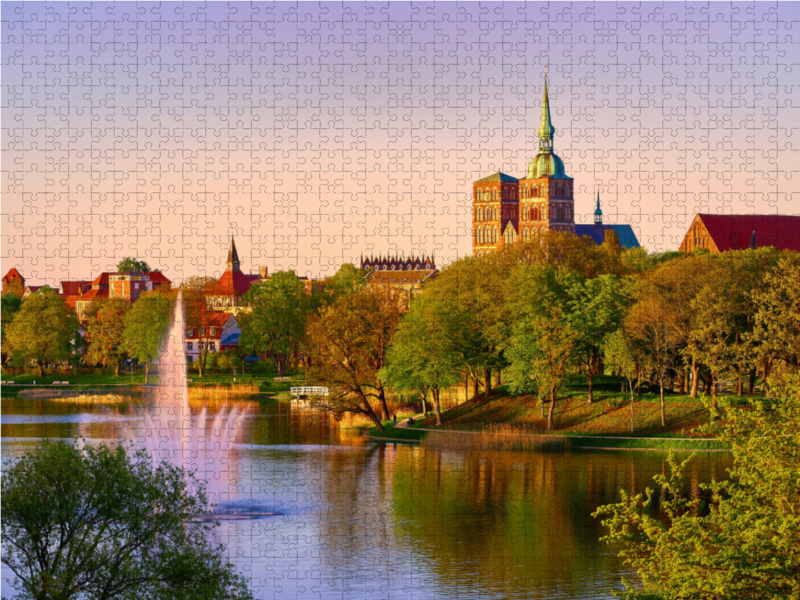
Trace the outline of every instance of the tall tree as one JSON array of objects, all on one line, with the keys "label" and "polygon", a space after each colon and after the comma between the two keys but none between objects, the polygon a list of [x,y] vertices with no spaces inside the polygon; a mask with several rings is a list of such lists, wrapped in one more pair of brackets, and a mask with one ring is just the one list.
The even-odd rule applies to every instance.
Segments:
[{"label": "tall tree", "polygon": [[625,317],[623,325],[624,334],[629,342],[639,348],[642,354],[650,358],[648,362],[656,371],[660,387],[660,401],[661,423],[662,427],[666,427],[666,417],[664,391],[664,381],[668,368],[672,364],[676,354],[679,341],[671,325],[674,321],[673,308],[666,304],[661,296],[652,292],[638,300]]},{"label": "tall tree", "polygon": [[170,322],[173,304],[167,296],[157,293],[149,293],[140,297],[124,317],[123,345],[127,350],[129,356],[143,364],[145,371],[145,384],[149,384],[149,374],[153,360],[158,356],[163,335]]},{"label": "tall tree", "polygon": [[131,307],[126,300],[119,298],[109,298],[88,323],[86,335],[88,345],[82,361],[87,364],[101,364],[106,367],[113,365],[115,377],[120,375],[121,360],[126,353],[126,348],[123,338],[126,314]]},{"label": "tall tree", "polygon": [[43,376],[45,364],[50,361],[59,361],[68,359],[71,353],[71,342],[75,333],[78,329],[78,323],[74,313],[68,310],[63,301],[52,288],[44,288],[28,296],[23,302],[19,310],[6,332],[6,350],[21,359],[35,361],[39,376]]},{"label": "tall tree", "polygon": [[8,328],[21,308],[22,302],[21,296],[11,292],[5,291],[0,298],[1,309],[0,316],[0,349],[2,349],[2,365],[5,365],[10,355],[7,349],[6,342],[6,333]]},{"label": "tall tree", "polygon": [[627,282],[613,275],[602,275],[594,279],[578,280],[568,292],[570,299],[566,317],[574,338],[576,359],[587,376],[588,382],[588,404],[593,403],[593,376],[597,373],[602,352],[602,343],[604,338],[619,327],[630,301]]},{"label": "tall tree", "polygon": [[251,288],[243,298],[252,305],[252,312],[242,313],[239,320],[242,331],[239,344],[248,351],[257,352],[266,352],[275,365],[279,376],[283,376],[292,356],[300,350],[303,345],[307,318],[314,308],[313,300],[306,292],[302,283],[293,271],[280,271],[258,286]]},{"label": "tall tree", "polygon": [[779,360],[794,366],[800,365],[800,284],[800,253],[787,251],[782,253],[776,267],[765,274],[764,284],[760,289],[754,290],[753,297],[756,309],[754,317],[755,329],[753,336],[758,345],[757,356],[763,361]]},{"label": "tall tree", "polygon": [[452,324],[448,322],[448,315],[436,293],[435,281],[433,283],[413,300],[408,314],[404,316],[395,333],[387,353],[386,366],[379,372],[379,376],[386,385],[402,393],[417,392],[424,400],[429,390],[433,396],[437,425],[442,425],[440,398],[441,389],[461,381],[461,357],[454,347],[452,336]]},{"label": "tall tree", "polygon": [[619,329],[605,337],[603,345],[605,366],[613,373],[627,380],[630,393],[630,429],[633,434],[635,425],[634,408],[634,385],[640,383],[643,366],[644,354],[641,347],[627,338],[622,329]]},{"label": "tall tree", "polygon": [[313,382],[329,387],[330,395],[318,402],[318,406],[335,414],[360,413],[367,415],[382,432],[383,428],[372,404],[378,403],[382,406],[385,418],[389,416],[385,388],[377,373],[385,366],[387,348],[397,326],[404,299],[404,292],[388,286],[370,286],[351,295],[341,297],[322,310],[319,316],[311,320],[309,327],[310,346],[313,350],[313,363],[307,373]]},{"label": "tall tree", "polygon": [[336,273],[328,278],[325,282],[325,289],[326,295],[330,300],[334,300],[342,295],[349,295],[365,287],[366,283],[365,279],[366,271],[358,268],[350,263],[345,263],[338,269]]},{"label": "tall tree", "polygon": [[187,279],[181,287],[182,299],[184,310],[185,326],[187,330],[194,330],[198,332],[199,358],[197,362],[198,375],[201,379],[206,374],[206,365],[210,349],[211,333],[212,325],[216,323],[215,318],[216,312],[211,309],[209,299],[213,292],[216,285],[216,278],[204,276],[194,276]]},{"label": "tall tree", "polygon": [[126,272],[130,271],[137,272],[150,272],[151,270],[150,266],[145,261],[141,261],[130,257],[126,257],[117,264],[117,272]]},{"label": "tall tree", "polygon": [[563,383],[576,349],[576,336],[569,323],[574,319],[570,313],[570,292],[579,286],[580,277],[571,271],[540,265],[525,265],[515,270],[507,284],[509,291],[509,308],[516,317],[508,343],[508,355],[511,362],[509,370],[515,383],[514,388],[519,392],[531,391],[531,384],[535,385],[540,397],[545,397],[549,400],[548,431],[553,430],[554,412],[559,390]]}]

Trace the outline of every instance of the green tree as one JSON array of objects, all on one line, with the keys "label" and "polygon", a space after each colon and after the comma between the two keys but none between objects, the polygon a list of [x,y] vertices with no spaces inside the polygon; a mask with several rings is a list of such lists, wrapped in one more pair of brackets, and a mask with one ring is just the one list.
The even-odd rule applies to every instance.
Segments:
[{"label": "green tree", "polygon": [[35,360],[39,376],[44,375],[44,367],[47,362],[67,360],[70,356],[72,347],[71,343],[74,334],[78,329],[78,322],[73,312],[69,311],[62,300],[52,288],[43,288],[23,301],[14,319],[7,329],[4,348],[20,360]]},{"label": "green tree", "polygon": [[117,268],[117,272],[126,272],[130,271],[137,272],[150,272],[151,269],[147,263],[130,257],[127,257],[118,263]]},{"label": "green tree", "polygon": [[[638,572],[645,589],[640,597],[695,600],[797,598],[800,591],[800,480],[800,378],[795,374],[781,381],[773,379],[774,401],[738,409],[725,403],[726,420],[710,424],[704,432],[717,434],[720,440],[731,444],[734,461],[729,480],[702,486],[711,496],[710,509],[706,509],[702,495],[683,496],[682,467],[670,456],[671,475],[654,477],[661,491],[648,490],[633,497],[621,489],[621,502],[600,507],[593,515],[602,519],[609,532],[604,541],[622,546],[619,556]],[[660,514],[654,514],[657,502]]]},{"label": "green tree", "polygon": [[342,295],[349,295],[365,287],[366,283],[365,279],[366,271],[358,268],[350,263],[345,263],[339,268],[337,272],[325,281],[325,290],[330,300],[334,300]]},{"label": "green tree", "polygon": [[532,391],[530,384],[534,384],[540,397],[547,398],[549,403],[548,422],[548,431],[553,430],[553,420],[556,401],[576,349],[576,336],[570,325],[573,318],[570,312],[571,292],[580,285],[580,276],[570,271],[542,265],[525,265],[515,271],[508,282],[510,310],[516,317],[508,344],[508,356],[511,362],[509,369],[514,381],[513,388],[518,392]]},{"label": "green tree", "polygon": [[[755,305],[754,326],[753,336],[758,346],[756,354],[763,361],[779,360],[794,366],[800,365],[800,284],[800,252],[783,252],[774,269],[765,274],[763,287],[753,291],[753,300]],[[768,368],[764,368],[766,376]]]},{"label": "green tree", "polygon": [[593,376],[598,372],[603,339],[619,327],[626,310],[630,303],[626,282],[613,275],[602,275],[596,278],[586,280],[578,279],[571,289],[567,290],[570,300],[566,316],[575,344],[574,352],[588,378],[588,404],[593,403]]},{"label": "green tree", "polygon": [[[137,598],[183,599],[243,599],[252,597],[244,580],[224,558],[224,547],[211,545],[207,537],[212,525],[194,518],[203,512],[206,500],[203,485],[181,469],[164,463],[154,466],[143,451],[130,458],[124,448],[89,445],[82,449],[65,441],[45,441],[38,448],[3,468],[2,561],[18,577],[17,598],[117,600]],[[198,487],[197,493],[190,492],[190,485]]]},{"label": "green tree", "polygon": [[7,351],[6,340],[6,332],[8,328],[21,308],[22,304],[22,300],[20,296],[11,292],[4,292],[0,298],[0,304],[1,308],[0,315],[0,347],[2,350],[2,365],[5,365],[11,354]]},{"label": "green tree", "polygon": [[276,366],[279,376],[283,376],[292,357],[305,342],[306,321],[314,306],[302,283],[293,271],[282,271],[274,274],[270,279],[248,291],[244,298],[252,307],[252,312],[242,313],[239,320],[242,332],[240,339],[240,346],[247,351],[258,352],[266,352]]},{"label": "green tree", "polygon": [[348,412],[366,414],[382,432],[383,428],[373,406],[376,401],[381,405],[385,418],[389,417],[385,388],[378,375],[385,365],[387,350],[399,321],[405,293],[389,286],[369,286],[349,296],[342,296],[321,311],[319,316],[311,320],[309,327],[309,340],[314,359],[308,371],[309,380],[329,388],[329,396],[316,401],[318,407],[338,415]]},{"label": "green tree", "polygon": [[126,347],[124,343],[124,331],[126,315],[130,307],[127,301],[121,298],[109,298],[89,321],[87,326],[86,337],[88,345],[82,361],[86,364],[102,364],[105,368],[113,364],[115,377],[120,375],[121,360],[126,353]]},{"label": "green tree", "polygon": [[168,297],[157,293],[149,293],[139,298],[124,316],[123,346],[127,349],[129,357],[138,360],[145,368],[145,384],[149,383],[149,374],[153,360],[158,356],[162,338],[165,330],[170,324],[172,309],[172,303]]},{"label": "green tree", "polygon": [[216,354],[217,364],[218,368],[222,370],[228,370],[233,371],[234,368],[241,368],[243,362],[238,353],[235,350],[229,349]]},{"label": "green tree", "polygon": [[393,337],[387,353],[386,365],[379,373],[380,379],[388,386],[401,393],[416,392],[425,400],[428,390],[433,396],[437,425],[442,425],[440,398],[441,389],[460,381],[461,358],[454,348],[451,334],[452,324],[448,322],[448,316],[437,296],[435,282],[430,286],[413,300],[409,313],[404,316]]},{"label": "green tree", "polygon": [[639,383],[643,369],[643,355],[642,348],[628,339],[622,329],[618,329],[605,337],[603,345],[605,367],[613,373],[627,380],[630,392],[630,425],[631,433],[634,433],[634,382]]}]

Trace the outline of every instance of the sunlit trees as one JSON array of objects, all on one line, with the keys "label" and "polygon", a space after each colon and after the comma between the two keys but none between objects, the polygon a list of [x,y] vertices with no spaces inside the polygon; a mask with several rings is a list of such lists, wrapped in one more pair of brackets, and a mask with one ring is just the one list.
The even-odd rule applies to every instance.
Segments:
[{"label": "sunlit trees", "polygon": [[44,367],[47,362],[55,362],[68,359],[72,351],[72,342],[78,329],[78,323],[74,313],[68,310],[59,296],[50,288],[43,288],[25,299],[5,333],[4,350],[23,360],[31,360],[35,362],[40,377],[44,374]]},{"label": "sunlit trees", "polygon": [[366,286],[365,276],[366,272],[350,263],[345,263],[338,269],[336,273],[325,280],[324,285],[326,294],[325,298],[332,301],[343,295],[348,295],[362,289]]},{"label": "sunlit trees", "polygon": [[138,299],[124,317],[123,344],[130,358],[137,360],[144,365],[145,373],[145,384],[149,383],[149,374],[152,362],[158,355],[162,337],[170,322],[172,310],[172,303],[167,296],[156,293],[149,293]]},{"label": "sunlit trees", "polygon": [[243,298],[252,305],[252,312],[241,314],[239,321],[242,331],[239,344],[247,351],[264,352],[274,363],[280,376],[284,376],[291,357],[304,343],[307,318],[314,308],[311,297],[306,293],[302,283],[293,271],[282,271],[276,273],[263,283],[250,289]]},{"label": "sunlit trees", "polygon": [[627,381],[630,392],[630,425],[631,433],[634,433],[634,385],[640,384],[643,371],[645,370],[645,354],[639,342],[630,340],[625,334],[623,329],[618,329],[604,338],[603,349],[604,362],[607,370],[616,375],[623,378]]},{"label": "sunlit trees", "polygon": [[[719,440],[731,444],[734,461],[730,479],[703,486],[711,495],[710,511],[705,509],[703,495],[684,496],[680,465],[670,456],[671,475],[655,477],[660,491],[648,490],[633,497],[622,489],[620,503],[600,507],[595,513],[610,531],[604,540],[622,547],[619,556],[638,572],[644,587],[641,598],[685,598],[715,600],[722,598],[746,598],[754,600],[797,597],[800,584],[800,481],[800,380],[795,374],[781,381],[773,381],[774,400],[771,406],[759,403],[745,409],[725,405],[726,419],[709,426],[707,433],[717,433]],[[652,509],[657,501],[661,514],[655,516]]]},{"label": "sunlit trees", "polygon": [[319,316],[312,319],[309,325],[309,344],[312,354],[312,364],[307,370],[310,382],[328,387],[330,395],[317,401],[316,405],[335,414],[358,413],[367,415],[382,432],[383,428],[374,405],[379,404],[388,419],[389,413],[386,401],[386,390],[378,374],[385,364],[387,348],[398,324],[404,301],[404,292],[388,286],[370,286],[352,294],[340,297],[322,310]]},{"label": "sunlit trees", "polygon": [[773,360],[779,360],[796,367],[800,364],[800,283],[800,253],[792,252],[784,252],[773,269],[765,274],[763,288],[754,297],[756,312],[754,316],[755,326],[754,337],[758,345],[756,352],[759,358],[765,363],[764,370],[765,375],[769,372],[768,363]]},{"label": "sunlit trees", "polygon": [[130,257],[126,257],[117,264],[117,271],[121,273],[130,271],[135,272],[150,272],[151,270],[150,266],[145,261],[141,261]]},{"label": "sunlit trees", "polygon": [[393,337],[387,353],[386,365],[378,374],[387,386],[401,393],[418,393],[424,400],[429,390],[433,396],[437,425],[442,425],[440,398],[441,390],[458,382],[461,378],[462,357],[456,350],[453,343],[453,324],[441,298],[435,280],[412,302],[409,313],[402,319]]},{"label": "sunlit trees", "polygon": [[88,346],[83,357],[83,362],[90,365],[101,364],[105,367],[113,365],[116,378],[120,375],[121,360],[127,351],[124,341],[125,318],[130,306],[126,300],[119,298],[109,298],[88,322],[86,336]]},{"label": "sunlit trees", "polygon": [[21,296],[11,292],[4,292],[0,300],[1,305],[0,322],[0,348],[2,352],[2,365],[5,365],[7,360],[10,355],[7,348],[6,341],[6,332],[20,309],[22,304]]},{"label": "sunlit trees", "polygon": [[507,354],[510,361],[508,371],[513,380],[513,388],[519,392],[527,392],[536,389],[541,397],[545,397],[549,400],[548,431],[552,430],[555,406],[559,391],[573,359],[576,348],[576,336],[570,325],[570,292],[580,283],[580,277],[573,272],[542,265],[526,265],[514,271],[508,282],[509,295],[508,306],[511,313],[515,316],[508,344]]}]

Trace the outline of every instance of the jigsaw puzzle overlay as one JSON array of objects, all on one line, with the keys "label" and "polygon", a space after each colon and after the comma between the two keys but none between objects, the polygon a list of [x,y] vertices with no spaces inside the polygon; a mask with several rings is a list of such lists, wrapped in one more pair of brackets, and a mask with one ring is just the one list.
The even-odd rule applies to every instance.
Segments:
[{"label": "jigsaw puzzle overlay", "polygon": [[[800,3],[389,2],[126,2],[2,3],[2,272],[31,286],[54,286],[80,317],[125,257],[136,257],[157,269],[141,290],[179,285],[195,275],[219,279],[214,309],[238,308],[242,293],[277,271],[295,270],[308,291],[347,262],[369,269],[384,283],[417,288],[447,263],[528,237],[521,220],[540,220],[526,199],[569,196],[559,219],[602,243],[605,229],[616,229],[624,246],[664,252],[714,243],[717,250],[761,247],[775,236],[785,248],[800,249],[798,222],[769,220],[796,214],[800,201]],[[213,534],[259,598],[609,598],[629,569],[598,541],[604,532],[590,512],[618,499],[618,489],[639,492],[666,468],[665,453],[503,451],[462,444],[375,444],[355,435],[329,415],[291,404],[188,395],[183,406],[142,407],[124,397],[109,404],[41,404],[40,397],[19,395],[3,399],[3,458],[16,457],[47,436],[116,441],[148,437],[149,450],[171,454],[170,438],[137,434],[130,421],[179,433],[206,419],[217,438],[190,458],[228,512]],[[685,488],[697,498],[700,484],[726,475],[730,454],[705,453],[690,461]],[[544,190],[524,183],[545,171],[531,162],[549,139],[571,187]],[[206,322],[217,350],[235,349],[241,331],[232,310]],[[505,192],[508,183],[521,214],[483,212],[475,203]],[[192,363],[205,349],[199,328],[172,335]],[[414,282],[397,282],[393,270],[414,271]],[[507,229],[496,231],[475,224],[482,217]],[[219,454],[235,438],[235,452]],[[4,565],[3,586],[14,579]]]}]

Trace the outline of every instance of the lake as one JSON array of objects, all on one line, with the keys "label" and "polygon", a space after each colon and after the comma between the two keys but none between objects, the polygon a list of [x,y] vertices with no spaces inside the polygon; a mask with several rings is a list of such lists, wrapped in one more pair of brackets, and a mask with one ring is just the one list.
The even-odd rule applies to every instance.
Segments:
[{"label": "lake", "polygon": [[[232,403],[244,413],[243,437],[230,461],[221,469],[209,469],[231,495],[217,498],[231,516],[216,528],[216,536],[226,544],[231,560],[248,575],[259,598],[323,599],[346,598],[381,599],[547,599],[612,598],[622,576],[631,574],[615,556],[613,549],[598,541],[604,530],[590,515],[599,505],[619,500],[619,488],[636,493],[654,485],[651,477],[665,471],[667,452],[517,452],[366,442],[355,430],[345,430],[328,415],[285,403],[261,404],[244,401]],[[8,460],[46,437],[75,437],[116,442],[130,437],[142,421],[143,405],[135,402],[115,406],[4,398],[2,404],[2,457]],[[686,491],[698,495],[700,483],[724,477],[732,462],[729,453],[698,453],[685,474]],[[277,515],[243,520],[232,513],[255,506]],[[3,587],[12,573],[2,569]],[[220,405],[207,406],[212,414]]]}]

